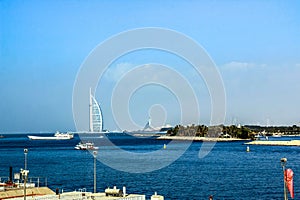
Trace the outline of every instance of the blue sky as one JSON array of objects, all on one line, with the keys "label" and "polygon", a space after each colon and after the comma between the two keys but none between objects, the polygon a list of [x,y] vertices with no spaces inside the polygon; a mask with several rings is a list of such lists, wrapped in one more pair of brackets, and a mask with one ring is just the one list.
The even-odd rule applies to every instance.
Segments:
[{"label": "blue sky", "polygon": [[[189,36],[202,45],[217,65],[223,80],[226,93],[226,123],[285,125],[299,124],[300,120],[300,83],[299,79],[300,71],[300,5],[298,1],[16,1],[7,1],[0,1],[0,132],[27,132],[75,130],[72,112],[72,92],[76,76],[84,60],[97,45],[113,35],[131,29],[145,27],[161,27],[175,30]],[[181,73],[186,74],[187,66],[166,54],[154,52],[146,52],[143,56],[129,55],[119,59],[111,67],[109,73],[116,75],[122,71],[144,63],[155,62],[162,62],[172,65]],[[165,98],[160,91],[150,87],[143,92],[139,91],[131,102],[132,116],[141,126],[147,121],[149,106],[153,103],[165,104]],[[101,89],[97,90],[96,97],[101,104],[105,120],[105,128],[112,130],[117,128],[112,119],[110,101],[105,95],[112,89],[113,77],[108,74],[104,78]],[[209,124],[209,94],[200,85],[197,94],[201,102],[201,122]],[[173,125],[179,122],[177,112],[170,112],[166,122]],[[160,99],[146,101],[142,96],[153,92],[162,95]]]}]

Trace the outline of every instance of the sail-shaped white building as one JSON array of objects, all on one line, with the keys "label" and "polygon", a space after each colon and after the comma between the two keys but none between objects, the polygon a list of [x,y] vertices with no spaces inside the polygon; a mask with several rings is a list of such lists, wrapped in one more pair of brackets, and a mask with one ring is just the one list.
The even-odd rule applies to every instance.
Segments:
[{"label": "sail-shaped white building", "polygon": [[90,87],[89,104],[89,132],[103,132],[103,118],[100,106],[99,105],[94,96],[92,94],[91,89]]},{"label": "sail-shaped white building", "polygon": [[143,131],[150,131],[148,130],[153,131],[154,129],[151,125],[151,119],[149,116],[149,119],[147,123],[144,127]]}]

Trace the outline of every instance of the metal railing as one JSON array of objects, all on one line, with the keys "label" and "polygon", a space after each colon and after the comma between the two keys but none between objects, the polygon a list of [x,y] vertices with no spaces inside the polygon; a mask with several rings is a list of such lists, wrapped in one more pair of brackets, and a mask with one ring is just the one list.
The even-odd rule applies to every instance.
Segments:
[{"label": "metal railing", "polygon": [[[37,187],[47,186],[47,178],[43,177],[28,177],[27,182],[27,184],[34,184],[36,188]],[[23,181],[20,179],[13,179],[12,182],[13,184],[18,185],[22,185],[22,184],[24,185]],[[8,183],[9,181],[9,177],[0,177],[0,183]]]}]

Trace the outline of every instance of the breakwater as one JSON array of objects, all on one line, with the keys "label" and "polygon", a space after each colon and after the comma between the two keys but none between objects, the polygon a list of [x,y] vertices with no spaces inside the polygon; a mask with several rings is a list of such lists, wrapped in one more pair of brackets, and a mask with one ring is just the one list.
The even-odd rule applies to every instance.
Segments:
[{"label": "breakwater", "polygon": [[278,146],[300,146],[300,140],[296,140],[284,141],[261,141],[257,140],[259,141],[252,141],[244,144],[251,145],[261,145]]}]

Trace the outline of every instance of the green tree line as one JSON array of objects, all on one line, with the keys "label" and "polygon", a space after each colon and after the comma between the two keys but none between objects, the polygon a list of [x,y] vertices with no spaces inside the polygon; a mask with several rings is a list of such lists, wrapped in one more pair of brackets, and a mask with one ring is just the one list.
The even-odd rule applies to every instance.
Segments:
[{"label": "green tree line", "polygon": [[167,135],[172,136],[180,136],[211,137],[228,137],[239,138],[244,139],[253,138],[255,133],[253,132],[248,128],[244,126],[238,127],[234,125],[227,126],[223,125],[214,126],[198,125],[184,126],[180,125],[176,125],[176,126],[169,130],[168,129]]}]

